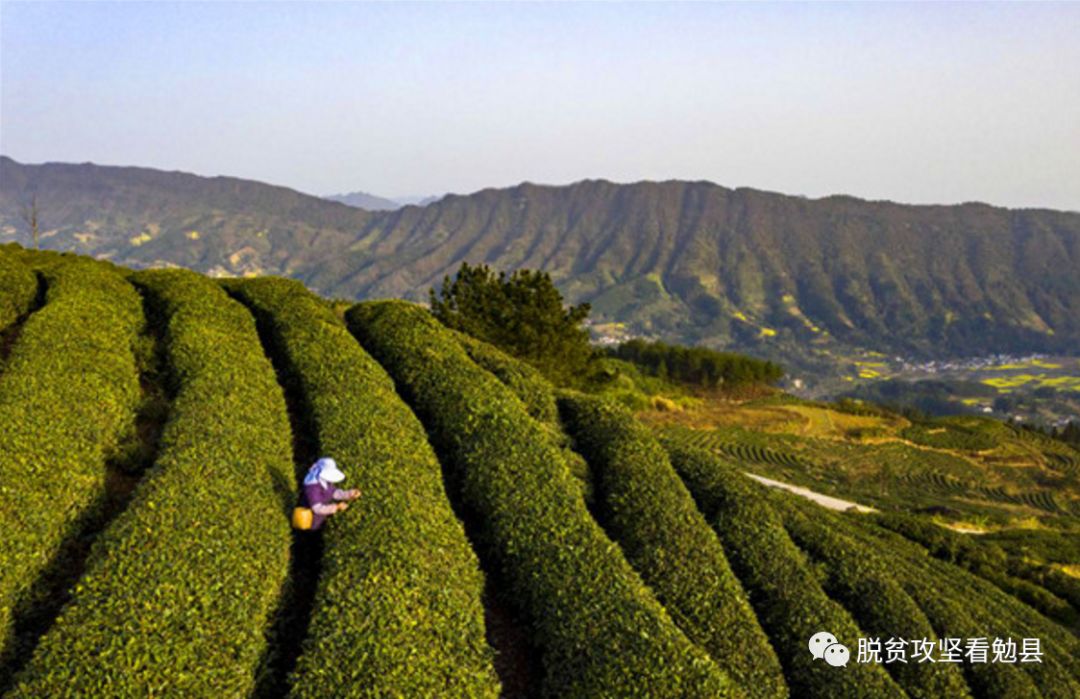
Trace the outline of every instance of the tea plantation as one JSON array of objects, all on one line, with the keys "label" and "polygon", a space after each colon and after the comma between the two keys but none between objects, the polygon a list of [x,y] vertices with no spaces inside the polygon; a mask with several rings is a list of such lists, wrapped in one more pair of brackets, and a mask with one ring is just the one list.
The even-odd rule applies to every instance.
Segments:
[{"label": "tea plantation", "polygon": [[[295,282],[273,278],[216,280],[180,269],[132,271],[85,258],[0,246],[0,646],[0,697],[441,697],[856,698],[1070,699],[1080,696],[1080,551],[1052,530],[962,535],[880,498],[874,515],[838,514],[745,477],[750,465],[811,470],[814,456],[768,434],[652,429],[611,398],[554,388],[534,369],[481,342],[444,327],[424,307],[401,301],[330,303]],[[919,640],[941,650],[949,639],[1039,639],[1038,661],[875,661],[859,654],[859,638]],[[319,456],[334,456],[361,497],[316,533],[292,531],[289,518],[306,468]],[[995,439],[980,432],[915,426],[906,439],[959,452],[992,449]],[[809,652],[809,637],[826,630],[851,650],[850,663],[834,667]],[[1022,505],[1042,508],[1064,523],[1072,513],[1052,498]],[[1063,473],[1080,460],[1054,446]],[[935,487],[945,488],[959,477],[940,473]]]}]

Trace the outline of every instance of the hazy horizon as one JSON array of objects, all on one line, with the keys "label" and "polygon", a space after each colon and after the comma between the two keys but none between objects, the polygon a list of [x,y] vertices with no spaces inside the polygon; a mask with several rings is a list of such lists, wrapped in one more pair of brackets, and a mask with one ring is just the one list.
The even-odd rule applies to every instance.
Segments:
[{"label": "hazy horizon", "polygon": [[[827,199],[831,197],[850,197],[870,202],[879,202],[913,206],[944,206],[974,204],[983,204],[1002,209],[1040,209],[1080,214],[1080,209],[1071,209],[1060,207],[1028,206],[1012,206],[976,199],[952,202],[910,202],[884,197],[866,197],[848,192],[836,192],[818,195],[810,195],[767,188],[721,183],[701,178],[677,178],[624,180],[602,177],[587,177],[560,182],[545,182],[526,180],[496,185],[487,185],[470,190],[437,192],[426,194],[387,195],[376,191],[360,190],[331,192],[325,193],[307,191],[281,183],[257,178],[240,177],[227,173],[200,173],[174,168],[154,168],[133,163],[114,163],[59,161],[25,162],[15,159],[20,165],[42,165],[57,164],[78,165],[87,164],[103,167],[127,168],[132,167],[212,178],[220,177],[240,179],[272,186],[283,186],[306,195],[327,199],[359,193],[396,202],[403,206],[417,204],[421,200],[430,198],[436,200],[449,195],[468,196],[488,189],[503,190],[525,185],[544,187],[566,187],[589,181],[608,182],[615,185],[629,185],[645,183],[684,182],[703,182],[731,190],[747,189],[763,192],[812,200]],[[10,157],[5,152],[0,155]]]},{"label": "hazy horizon", "polygon": [[427,4],[3,3],[0,10],[0,151],[20,162],[93,162],[254,179],[322,196],[356,191],[392,198],[462,193],[526,182],[560,185],[581,180],[699,180],[816,198],[835,194],[919,204],[979,201],[999,206],[1080,209],[1080,5],[983,5]]}]

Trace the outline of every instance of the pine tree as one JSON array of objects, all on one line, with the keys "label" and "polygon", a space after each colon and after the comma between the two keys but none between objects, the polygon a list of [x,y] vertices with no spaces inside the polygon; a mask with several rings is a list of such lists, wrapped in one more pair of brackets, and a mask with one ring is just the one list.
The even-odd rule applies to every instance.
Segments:
[{"label": "pine tree", "polygon": [[522,269],[509,274],[501,272],[497,275],[486,265],[472,266],[464,262],[454,278],[444,277],[439,294],[433,287],[429,292],[432,313],[445,325],[497,346],[512,355],[528,361],[556,383],[573,384],[583,373],[592,352],[588,332],[582,325],[589,312],[589,304],[566,307],[562,296],[547,273]]}]

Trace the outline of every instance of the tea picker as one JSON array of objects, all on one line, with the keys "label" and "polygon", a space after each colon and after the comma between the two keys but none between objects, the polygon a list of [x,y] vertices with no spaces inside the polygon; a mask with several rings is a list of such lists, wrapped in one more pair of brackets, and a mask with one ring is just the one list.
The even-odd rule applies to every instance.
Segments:
[{"label": "tea picker", "polygon": [[361,496],[357,489],[341,490],[333,485],[343,481],[346,476],[337,466],[336,462],[330,458],[321,458],[310,467],[303,481],[300,506],[294,509],[292,521],[295,528],[303,530],[318,530],[329,516],[346,510],[349,502]]}]

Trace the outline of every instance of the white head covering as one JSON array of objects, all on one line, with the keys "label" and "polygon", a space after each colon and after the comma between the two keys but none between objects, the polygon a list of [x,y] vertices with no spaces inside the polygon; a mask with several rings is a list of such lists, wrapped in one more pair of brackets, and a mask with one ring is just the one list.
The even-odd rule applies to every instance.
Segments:
[{"label": "white head covering", "polygon": [[309,470],[304,479],[304,485],[313,485],[319,483],[320,481],[328,483],[337,483],[345,480],[345,474],[338,469],[335,461],[331,458],[320,458]]}]

